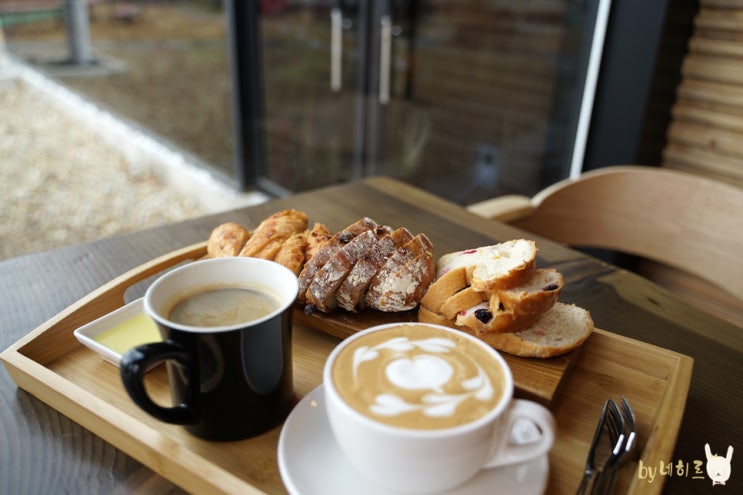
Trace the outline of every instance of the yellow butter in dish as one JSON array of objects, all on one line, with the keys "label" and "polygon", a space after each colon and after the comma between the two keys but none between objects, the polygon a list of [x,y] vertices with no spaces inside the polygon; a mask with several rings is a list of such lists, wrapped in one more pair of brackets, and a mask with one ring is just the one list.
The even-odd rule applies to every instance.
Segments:
[{"label": "yellow butter in dish", "polygon": [[82,344],[100,354],[103,359],[118,366],[124,353],[131,348],[146,343],[161,341],[162,339],[155,323],[144,311],[143,299],[140,298],[111,313],[106,315],[75,330],[74,334]]}]

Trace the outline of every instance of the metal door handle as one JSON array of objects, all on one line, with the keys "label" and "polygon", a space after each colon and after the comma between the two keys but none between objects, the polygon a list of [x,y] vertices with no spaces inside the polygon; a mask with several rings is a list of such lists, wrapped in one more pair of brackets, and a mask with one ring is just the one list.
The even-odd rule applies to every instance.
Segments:
[{"label": "metal door handle", "polygon": [[390,86],[392,33],[392,23],[390,15],[383,15],[379,18],[381,23],[380,30],[380,46],[379,91],[379,103],[385,105],[389,102],[390,96]]},{"label": "metal door handle", "polygon": [[331,22],[331,35],[330,52],[331,56],[330,79],[330,84],[331,90],[337,92],[341,90],[342,86],[342,77],[341,73],[342,65],[342,10],[338,7],[333,7],[330,12]]}]

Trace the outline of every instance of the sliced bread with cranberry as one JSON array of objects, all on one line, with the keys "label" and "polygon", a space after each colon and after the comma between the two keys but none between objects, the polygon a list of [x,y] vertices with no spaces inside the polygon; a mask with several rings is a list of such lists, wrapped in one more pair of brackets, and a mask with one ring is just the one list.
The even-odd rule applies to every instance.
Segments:
[{"label": "sliced bread with cranberry", "polygon": [[470,286],[464,288],[447,297],[439,306],[437,311],[448,318],[455,318],[458,313],[462,313],[484,301],[489,301],[489,308],[492,313],[502,312],[509,313],[515,317],[519,315],[541,313],[549,309],[556,302],[563,287],[563,276],[554,269],[538,269],[533,277],[526,283],[510,289],[480,292],[476,291]]},{"label": "sliced bread with cranberry", "polygon": [[460,312],[456,314],[455,323],[458,327],[466,327],[476,331],[478,335],[489,333],[504,333],[520,331],[526,328],[538,319],[541,314],[515,314],[510,311],[501,309],[491,310],[489,301],[484,302]]},{"label": "sliced bread with cranberry", "polygon": [[457,267],[442,273],[438,273],[436,278],[429,287],[426,293],[421,300],[421,305],[436,313],[440,312],[441,307],[449,297],[468,287],[466,268],[462,267]]},{"label": "sliced bread with cranberry", "polygon": [[551,308],[557,300],[565,283],[562,276],[556,269],[538,269],[533,277],[525,283],[511,289],[505,289],[494,292],[490,298],[490,307],[492,311],[507,310],[514,314],[531,314],[544,312]]},{"label": "sliced bread with cranberry", "polygon": [[418,307],[418,316],[417,318],[419,322],[436,324],[456,329],[461,329],[454,323],[453,319],[449,319],[441,314],[431,310],[422,304]]},{"label": "sliced bread with cranberry", "polygon": [[518,356],[525,357],[547,358],[561,355],[576,349],[589,337],[595,327],[589,312],[582,308],[574,305],[557,302],[552,308],[540,316],[533,323],[523,330],[516,332],[499,333],[487,332],[483,333],[469,327],[456,325],[453,320],[448,319],[441,314],[431,311],[421,304],[418,314],[418,321],[436,324],[457,329],[480,339],[499,351]]},{"label": "sliced bread with cranberry", "polygon": [[[572,351],[581,345],[590,335],[594,328],[594,323],[588,311],[576,305],[558,302],[535,322],[527,328],[521,331],[510,333],[492,333],[478,334],[477,336],[496,349],[516,356],[546,358],[557,356]],[[462,328],[469,333],[474,333],[470,330]]]},{"label": "sliced bread with cranberry", "polygon": [[444,301],[440,306],[438,312],[450,319],[455,319],[457,314],[491,299],[488,295],[490,293],[476,291],[470,286],[462,289],[448,297]]},{"label": "sliced bread with cranberry", "polygon": [[439,260],[437,264],[437,276],[441,277],[448,271],[459,268],[464,268],[466,272],[467,283],[477,291],[492,291],[511,288],[525,283],[533,277],[536,269],[536,259],[537,249],[534,241],[521,239],[517,239],[483,247],[445,254]]}]

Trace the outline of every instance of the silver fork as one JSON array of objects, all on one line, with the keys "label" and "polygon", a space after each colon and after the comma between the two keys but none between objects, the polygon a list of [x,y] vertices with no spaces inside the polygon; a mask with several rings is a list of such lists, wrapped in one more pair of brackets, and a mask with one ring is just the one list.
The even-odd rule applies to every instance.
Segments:
[{"label": "silver fork", "polygon": [[[589,449],[584,470],[584,474],[580,484],[575,495],[583,495],[587,493],[593,493],[596,486],[597,477],[605,468],[614,456],[614,452],[621,448],[624,438],[617,427],[617,415],[616,404],[612,399],[608,399],[605,403]],[[604,436],[605,432],[608,433],[611,449],[608,453],[604,450],[598,452],[600,444],[603,448],[605,443],[600,441]]]},{"label": "silver fork", "polygon": [[614,456],[607,467],[597,478],[592,491],[592,495],[610,495],[613,491],[617,472],[626,456],[632,451],[635,444],[636,434],[636,423],[634,414],[628,401],[623,395],[621,398],[621,407],[617,406],[615,402],[611,400],[615,407],[610,407],[614,414],[618,416],[618,420],[613,427],[621,430],[624,441],[620,449]]}]

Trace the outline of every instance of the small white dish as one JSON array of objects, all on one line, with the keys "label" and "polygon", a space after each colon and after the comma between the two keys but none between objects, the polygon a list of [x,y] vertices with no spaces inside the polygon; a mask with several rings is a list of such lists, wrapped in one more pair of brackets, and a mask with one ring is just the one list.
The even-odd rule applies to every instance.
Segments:
[{"label": "small white dish", "polygon": [[[126,349],[145,343],[159,341],[161,338],[155,322],[144,312],[144,298],[139,298],[114,311],[78,328],[74,332],[75,337],[84,345],[97,353],[106,361],[118,367]],[[107,346],[104,333],[110,331],[121,332],[116,339],[117,346]],[[136,322],[138,326],[135,332],[124,326],[129,322]]]},{"label": "small white dish", "polygon": [[[278,443],[278,461],[281,477],[289,493],[293,495],[345,495],[351,493],[355,495],[396,495],[380,486],[357,471],[344,456],[334,439],[325,411],[323,391],[320,385],[304,397],[292,411],[283,426]],[[516,493],[529,495],[543,493],[546,487],[549,464],[547,454],[524,464],[483,470],[468,482],[441,494],[454,495],[507,494]]]}]

